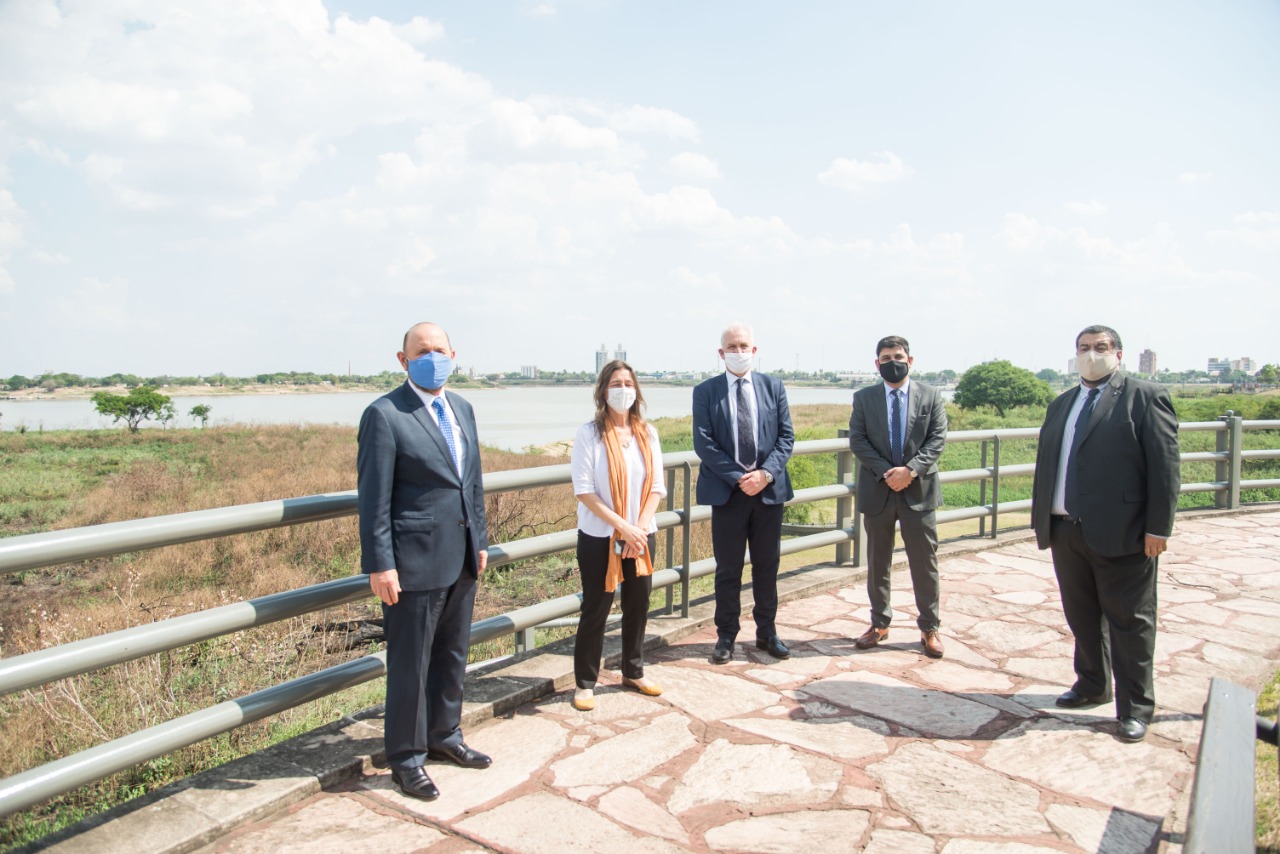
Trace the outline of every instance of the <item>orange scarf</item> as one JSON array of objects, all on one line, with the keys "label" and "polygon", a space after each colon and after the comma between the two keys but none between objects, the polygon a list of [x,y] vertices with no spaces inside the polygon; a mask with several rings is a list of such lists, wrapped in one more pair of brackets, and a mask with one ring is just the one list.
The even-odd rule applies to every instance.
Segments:
[{"label": "orange scarf", "polygon": [[[624,519],[628,519],[628,473],[622,446],[613,425],[610,420],[603,438],[606,450],[611,497],[614,511]],[[645,465],[646,472],[641,492],[642,504],[652,492],[655,478],[651,457],[647,425],[632,422],[633,436]],[[605,581],[605,592],[613,592],[623,580],[622,557],[611,544]],[[653,564],[648,547],[636,560],[636,576],[647,576],[653,573]],[[622,539],[615,530],[615,541]]]}]

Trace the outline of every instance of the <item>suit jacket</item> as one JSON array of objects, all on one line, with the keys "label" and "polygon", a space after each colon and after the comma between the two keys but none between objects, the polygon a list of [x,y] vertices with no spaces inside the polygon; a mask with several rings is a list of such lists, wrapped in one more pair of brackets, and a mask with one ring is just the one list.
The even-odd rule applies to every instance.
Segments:
[{"label": "suit jacket", "polygon": [[[727,372],[696,385],[693,394],[693,447],[701,461],[696,486],[696,500],[700,505],[719,506],[728,502],[738,481],[746,472],[734,456],[736,425],[732,420],[729,400],[730,386]],[[786,467],[794,446],[794,436],[785,389],[781,381],[766,374],[752,372],[751,378],[756,400],[757,434],[757,467],[769,472],[774,479],[760,494],[765,505],[783,504],[794,496]]]},{"label": "suit jacket", "polygon": [[[1168,392],[1162,386],[1116,373],[1102,391],[1077,447],[1078,511],[1085,543],[1101,556],[1115,557],[1142,552],[1147,533],[1168,537],[1171,533],[1180,487],[1180,464],[1176,417]],[[1033,489],[1032,522],[1040,549],[1049,548],[1053,494],[1058,475],[1061,448],[1069,414],[1079,386],[1057,397],[1048,408],[1039,436]]]},{"label": "suit jacket", "polygon": [[[914,511],[932,511],[942,504],[937,461],[945,446],[947,431],[947,418],[942,397],[934,387],[912,379],[908,388],[906,436],[904,447],[905,465],[918,475],[904,491],[908,506]],[[885,473],[893,468],[886,396],[883,383],[860,389],[854,394],[849,427],[849,446],[861,465],[857,480],[857,499],[859,511],[867,515],[877,515],[884,510],[893,492],[883,480]]]},{"label": "suit jacket", "polygon": [[456,581],[464,564],[475,574],[478,566],[477,552],[487,547],[480,450],[472,407],[462,398],[446,390],[445,394],[467,443],[463,476],[459,478],[443,434],[417,394],[407,383],[371,403],[363,414],[358,431],[358,503],[362,572],[369,573],[396,568],[402,590],[417,591],[449,587]]}]

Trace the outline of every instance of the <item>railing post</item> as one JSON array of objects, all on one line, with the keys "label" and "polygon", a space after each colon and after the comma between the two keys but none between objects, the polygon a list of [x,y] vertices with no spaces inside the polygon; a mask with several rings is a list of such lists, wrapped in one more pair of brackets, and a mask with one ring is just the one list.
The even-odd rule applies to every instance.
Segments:
[{"label": "railing post", "polygon": [[[988,451],[988,440],[983,440],[981,444],[981,450],[980,467],[984,469],[987,467]],[[987,481],[985,477],[980,482],[980,487],[979,506],[986,506],[986,501]],[[986,520],[985,516],[979,518],[979,536],[981,537],[985,535]]]},{"label": "railing post", "polygon": [[1230,449],[1228,503],[1228,508],[1233,509],[1239,509],[1241,502],[1242,462],[1243,440],[1242,417],[1229,411],[1227,417]]},{"label": "railing post", "polygon": [[[675,506],[675,485],[676,473],[674,468],[666,472],[667,500],[667,510],[672,511]],[[675,532],[674,528],[668,528],[665,533],[666,547],[666,567],[671,568],[674,563],[674,538]],[[673,612],[673,604],[674,590],[672,586],[667,586],[665,593],[666,600],[664,613],[670,616]]]},{"label": "railing post", "polygon": [[689,591],[691,558],[692,464],[685,462],[683,468],[682,558],[681,575],[681,617],[687,619],[689,615]]},{"label": "railing post", "polygon": [[515,653],[520,653],[532,650],[536,648],[536,627],[531,627],[514,632],[515,648]]},{"label": "railing post", "polygon": [[854,497],[853,504],[853,511],[851,520],[853,533],[852,566],[857,567],[861,566],[862,520],[862,516],[857,498],[857,482],[862,466],[854,464],[853,469],[853,475],[852,480]]},{"label": "railing post", "polygon": [[[1232,477],[1231,476],[1232,466],[1230,458],[1215,462],[1215,481],[1219,483],[1227,482],[1228,486],[1225,490],[1219,490],[1214,493],[1214,506],[1219,509],[1225,509],[1230,507]],[[1227,410],[1226,414],[1217,419],[1225,423],[1227,429],[1215,431],[1215,452],[1231,454],[1231,432],[1230,425],[1231,419],[1234,414],[1233,410]]]},{"label": "railing post", "polygon": [[1000,483],[1000,456],[1001,440],[998,434],[993,438],[993,466],[992,489],[992,513],[991,538],[996,539],[998,532],[999,503]]},{"label": "railing post", "polygon": [[[852,484],[853,458],[852,452],[846,448],[837,453],[836,483],[845,484]],[[852,496],[836,499],[836,515],[835,526],[839,531],[848,529],[852,515],[853,504]],[[836,545],[835,560],[837,566],[843,566],[850,562],[851,548],[849,541],[842,541]],[[848,438],[848,428],[839,428],[838,438]]]}]

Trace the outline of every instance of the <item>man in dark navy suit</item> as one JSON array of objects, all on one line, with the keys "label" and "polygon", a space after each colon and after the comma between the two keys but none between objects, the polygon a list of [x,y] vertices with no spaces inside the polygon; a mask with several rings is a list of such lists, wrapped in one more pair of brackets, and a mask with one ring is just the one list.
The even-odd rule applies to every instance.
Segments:
[{"label": "man in dark navy suit", "polygon": [[472,408],[464,399],[444,389],[456,355],[443,328],[431,323],[418,323],[407,332],[397,359],[410,376],[404,385],[373,402],[363,413],[358,432],[358,503],[363,572],[369,575],[372,592],[382,600],[388,652],[384,745],[394,781],[406,795],[430,801],[440,794],[423,766],[427,759],[449,761],[467,768],[488,768],[491,758],[465,745],[460,728],[463,688],[476,583],[487,562],[487,539],[479,442]]},{"label": "man in dark navy suit", "polygon": [[794,496],[786,468],[795,441],[785,390],[781,380],[749,370],[757,349],[751,327],[737,322],[723,331],[719,353],[726,366],[726,373],[699,384],[693,392],[693,445],[701,462],[696,488],[697,503],[712,506],[712,537],[715,560],[715,622],[718,640],[711,660],[718,665],[729,662],[740,626],[741,586],[746,550],[750,546],[756,646],[776,658],[787,659],[791,653],[776,632],[777,590],[781,529],[785,501]]},{"label": "man in dark navy suit", "polygon": [[1051,548],[1066,621],[1075,638],[1073,687],[1055,701],[1060,708],[1081,708],[1104,704],[1112,700],[1112,675],[1119,738],[1132,743],[1144,739],[1155,708],[1153,681],[1156,620],[1158,556],[1166,550],[1180,491],[1180,458],[1176,417],[1168,391],[1161,386],[1121,374],[1122,342],[1114,328],[1090,325],[1077,336],[1076,347],[1081,384],[1059,396],[1049,405],[1039,438],[1033,487],[1032,522],[1040,549]]}]

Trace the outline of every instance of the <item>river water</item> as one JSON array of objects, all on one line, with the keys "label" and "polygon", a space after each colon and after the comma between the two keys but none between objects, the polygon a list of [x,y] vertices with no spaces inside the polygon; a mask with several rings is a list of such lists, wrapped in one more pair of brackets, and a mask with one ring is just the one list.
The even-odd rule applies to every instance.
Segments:
[{"label": "river water", "polygon": [[[475,408],[482,443],[516,451],[572,438],[579,426],[592,417],[591,389],[585,386],[553,387],[466,390],[460,392]],[[262,394],[173,397],[179,427],[189,427],[198,423],[186,413],[198,403],[211,406],[210,425],[245,424],[318,424],[357,425],[364,408],[381,394],[370,393]],[[97,413],[90,399],[74,400],[0,400],[0,430],[14,430],[24,425],[28,430],[124,429]],[[649,418],[688,416],[691,411],[692,387],[653,387],[644,389]],[[852,392],[848,389],[788,388],[788,397],[792,405],[824,403],[850,405]],[[144,426],[155,427],[154,421]]]}]

